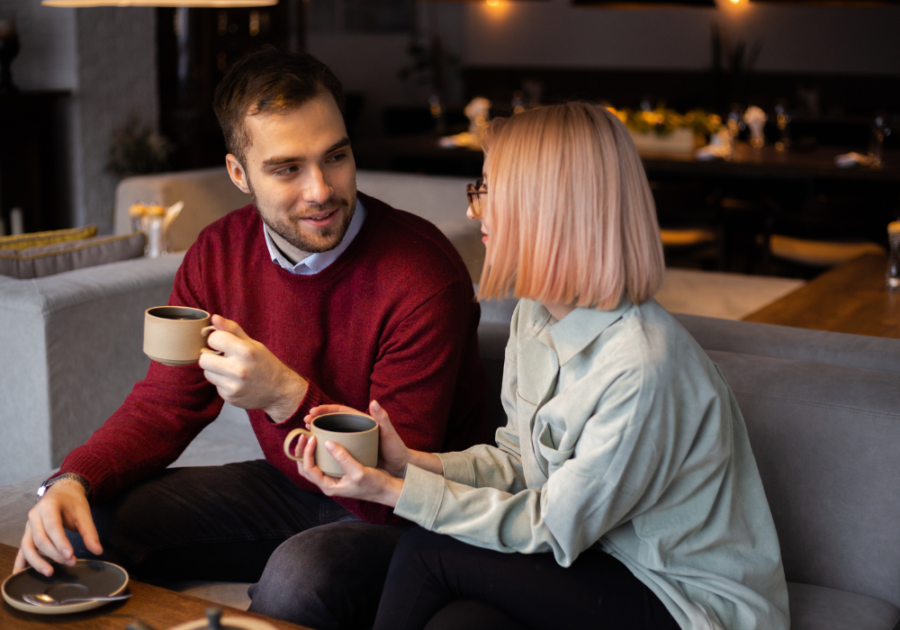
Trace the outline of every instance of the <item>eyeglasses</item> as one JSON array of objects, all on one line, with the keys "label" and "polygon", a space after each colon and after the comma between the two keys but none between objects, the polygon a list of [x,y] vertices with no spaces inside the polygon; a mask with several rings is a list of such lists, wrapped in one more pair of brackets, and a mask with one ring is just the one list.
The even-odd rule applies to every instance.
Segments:
[{"label": "eyeglasses", "polygon": [[480,195],[488,194],[488,189],[483,178],[478,178],[474,184],[467,184],[466,191],[469,205],[472,210],[472,214],[475,219],[480,219],[482,215],[483,209]]}]

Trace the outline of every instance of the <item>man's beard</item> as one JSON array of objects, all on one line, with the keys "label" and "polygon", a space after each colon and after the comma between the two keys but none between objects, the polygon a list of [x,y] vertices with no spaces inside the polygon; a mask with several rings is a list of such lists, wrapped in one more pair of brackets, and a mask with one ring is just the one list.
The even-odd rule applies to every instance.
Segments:
[{"label": "man's beard", "polygon": [[[351,205],[350,201],[344,199],[334,198],[326,206],[312,205],[307,205],[307,212],[291,211],[286,220],[278,218],[267,219],[260,210],[260,205],[252,185],[248,180],[248,188],[251,196],[251,200],[257,210],[258,214],[267,227],[300,251],[310,254],[326,252],[336,248],[342,241],[348,229],[355,212],[355,202]],[[343,208],[349,208],[349,211],[342,214],[338,223],[329,226],[313,236],[302,233],[297,226],[298,222],[304,217],[313,216],[324,212],[333,211],[339,212]]]}]

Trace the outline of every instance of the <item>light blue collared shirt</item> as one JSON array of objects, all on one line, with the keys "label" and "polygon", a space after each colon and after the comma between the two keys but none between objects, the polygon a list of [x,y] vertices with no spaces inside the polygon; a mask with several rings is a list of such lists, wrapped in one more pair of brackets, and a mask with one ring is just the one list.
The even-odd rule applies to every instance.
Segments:
[{"label": "light blue collared shirt", "polygon": [[264,223],[263,228],[265,240],[271,259],[285,270],[297,275],[313,275],[319,273],[333,263],[350,245],[361,229],[366,217],[366,210],[359,200],[357,200],[353,217],[341,243],[334,249],[319,253],[313,253],[301,261],[295,264],[285,257],[275,244]]}]

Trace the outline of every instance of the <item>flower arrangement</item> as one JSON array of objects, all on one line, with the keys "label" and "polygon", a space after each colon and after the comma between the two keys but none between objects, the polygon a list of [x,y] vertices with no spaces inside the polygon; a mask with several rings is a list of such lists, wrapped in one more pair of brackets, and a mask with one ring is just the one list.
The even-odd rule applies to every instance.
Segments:
[{"label": "flower arrangement", "polygon": [[679,129],[690,129],[694,134],[707,136],[716,133],[722,126],[722,118],[715,114],[711,114],[701,109],[694,109],[682,114],[670,109],[660,107],[652,110],[638,110],[624,109],[618,110],[612,107],[608,107],[632,132],[639,134],[655,134],[659,136],[667,136]]}]

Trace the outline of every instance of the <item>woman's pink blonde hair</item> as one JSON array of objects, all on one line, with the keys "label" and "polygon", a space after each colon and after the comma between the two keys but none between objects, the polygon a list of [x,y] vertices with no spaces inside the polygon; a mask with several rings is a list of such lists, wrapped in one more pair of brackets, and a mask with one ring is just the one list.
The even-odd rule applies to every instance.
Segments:
[{"label": "woman's pink blonde hair", "polygon": [[608,310],[616,307],[625,291],[636,305],[653,297],[664,277],[664,259],[653,199],[640,158],[624,125],[603,107],[575,102],[544,107],[492,122],[485,141],[485,175],[489,193],[483,198],[485,226],[489,232],[488,251],[480,282],[479,297],[504,297],[511,291],[515,297]]}]

